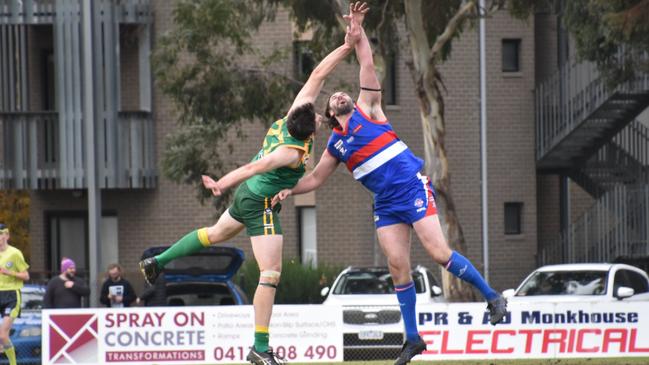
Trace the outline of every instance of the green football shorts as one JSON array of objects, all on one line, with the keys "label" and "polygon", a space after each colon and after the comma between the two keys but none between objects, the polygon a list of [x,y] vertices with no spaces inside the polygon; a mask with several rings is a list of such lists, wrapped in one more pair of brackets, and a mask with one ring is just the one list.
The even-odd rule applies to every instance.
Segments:
[{"label": "green football shorts", "polygon": [[235,192],[233,204],[229,208],[230,215],[236,220],[245,225],[248,236],[275,235],[281,235],[282,231],[280,223],[279,214],[281,208],[281,204],[276,204],[275,207],[271,207],[271,203],[272,197],[262,197],[251,192],[245,181],[239,185]]}]

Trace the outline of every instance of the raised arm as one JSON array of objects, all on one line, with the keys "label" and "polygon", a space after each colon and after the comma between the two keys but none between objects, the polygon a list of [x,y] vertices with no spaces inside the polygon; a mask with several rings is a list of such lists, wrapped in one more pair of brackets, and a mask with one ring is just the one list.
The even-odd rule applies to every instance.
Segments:
[{"label": "raised arm", "polygon": [[299,180],[295,187],[291,189],[285,189],[281,191],[273,197],[272,204],[273,205],[285,199],[290,195],[306,193],[316,189],[324,183],[327,179],[335,170],[339,162],[326,150],[325,150],[313,171]]},{"label": "raised arm", "polygon": [[361,32],[360,23],[355,23],[351,22],[347,28],[347,32],[345,38],[345,43],[337,48],[326,56],[315,68],[310,75],[308,79],[296,97],[289,111],[299,106],[309,103],[314,103],[322,88],[327,77],[344,58],[351,53],[355,45],[361,39]]},{"label": "raised arm", "polygon": [[222,191],[237,185],[242,182],[255,175],[270,171],[280,167],[295,165],[302,157],[303,151],[289,147],[280,147],[260,159],[242,166],[230,172],[217,181],[206,175],[202,176],[203,185],[208,189],[212,190],[214,196],[222,195]]},{"label": "raised arm", "polygon": [[357,24],[361,29],[361,38],[356,44],[355,48],[356,54],[360,67],[359,77],[360,87],[360,93],[357,102],[360,108],[367,113],[369,113],[372,118],[382,120],[386,118],[381,108],[381,85],[376,73],[371,46],[368,38],[364,30],[361,25],[367,9],[358,3],[350,4],[351,24]]}]

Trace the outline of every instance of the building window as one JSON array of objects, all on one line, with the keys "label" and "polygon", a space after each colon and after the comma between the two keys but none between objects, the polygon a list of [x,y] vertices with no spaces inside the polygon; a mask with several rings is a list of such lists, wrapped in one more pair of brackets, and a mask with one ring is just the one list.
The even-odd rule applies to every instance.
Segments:
[{"label": "building window", "polygon": [[505,216],[505,235],[516,235],[522,233],[522,213],[523,203],[519,202],[507,202],[504,204]]},{"label": "building window", "polygon": [[299,248],[302,264],[309,265],[313,267],[317,266],[317,251],[316,210],[314,206],[304,206],[298,208],[300,238],[299,243],[300,247]]},{"label": "building window", "polygon": [[296,79],[305,82],[313,70],[315,66],[315,61],[312,52],[308,47],[306,41],[295,41],[293,45],[294,57],[294,71]]},{"label": "building window", "polygon": [[[78,275],[85,278],[89,276],[88,229],[88,214],[86,210],[85,211],[46,212],[48,251],[49,260],[48,265],[51,272],[58,272],[61,258],[68,257],[75,261]],[[109,263],[119,262],[118,241],[118,218],[115,211],[103,211],[99,227],[101,243],[98,260],[99,270],[104,270]]]},{"label": "building window", "polygon": [[386,105],[397,105],[397,77],[396,73],[397,69],[397,58],[395,53],[392,53],[385,56],[385,78],[383,81],[383,93],[382,97]]},{"label": "building window", "polygon": [[520,72],[520,49],[521,39],[502,39],[502,72]]}]

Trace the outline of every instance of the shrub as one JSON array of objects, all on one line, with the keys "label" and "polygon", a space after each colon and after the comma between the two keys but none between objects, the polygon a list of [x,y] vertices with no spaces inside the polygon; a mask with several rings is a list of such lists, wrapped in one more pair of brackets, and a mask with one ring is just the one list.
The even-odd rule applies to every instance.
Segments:
[{"label": "shrub", "polygon": [[[283,260],[281,277],[275,299],[275,304],[321,304],[324,298],[320,294],[321,289],[331,285],[342,269],[338,266],[321,265],[314,268],[309,265],[304,265],[295,259]],[[259,271],[258,266],[255,260],[246,260],[239,271],[237,282],[249,298],[251,302],[258,284],[259,278]]]}]

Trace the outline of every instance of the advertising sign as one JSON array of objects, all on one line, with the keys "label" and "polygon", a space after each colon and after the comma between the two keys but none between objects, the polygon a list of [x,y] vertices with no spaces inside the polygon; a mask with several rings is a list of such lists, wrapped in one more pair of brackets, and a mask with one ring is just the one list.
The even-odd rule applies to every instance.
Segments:
[{"label": "advertising sign", "polygon": [[[492,327],[484,303],[457,303],[422,305],[417,307],[417,317],[420,334],[428,348],[414,360],[493,359],[547,358],[649,357],[649,307],[646,302],[579,303],[510,303],[505,322]],[[111,308],[43,311],[43,364],[193,364],[246,363],[245,358],[254,340],[254,319],[252,306],[217,306],[205,307]],[[344,325],[342,307],[315,305],[276,305],[274,309],[270,329],[270,342],[278,356],[290,362],[339,362],[343,360],[343,333],[358,331],[358,325]],[[362,325],[366,331],[381,331],[381,324]],[[376,342],[376,338],[359,336],[359,340]]]},{"label": "advertising sign", "polygon": [[[254,319],[252,306],[221,306],[217,307],[169,307],[80,309],[76,310],[43,310],[43,341],[42,364],[150,364],[154,363],[177,364],[243,363],[254,340]],[[279,305],[274,307],[270,330],[273,349],[283,359],[298,362],[331,362],[342,361],[342,314],[339,307],[319,306],[308,306]]]},{"label": "advertising sign", "polygon": [[420,334],[427,345],[426,351],[415,359],[421,360],[484,359],[502,358],[513,359],[529,358],[612,357],[649,356],[649,303],[634,302],[594,303],[526,303],[512,303],[508,305],[509,312],[504,323],[493,326],[489,324],[489,317],[484,305],[456,303],[443,306],[434,305],[418,307],[418,322]]}]

